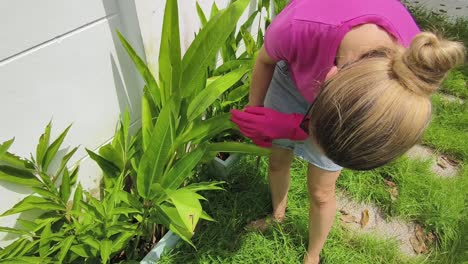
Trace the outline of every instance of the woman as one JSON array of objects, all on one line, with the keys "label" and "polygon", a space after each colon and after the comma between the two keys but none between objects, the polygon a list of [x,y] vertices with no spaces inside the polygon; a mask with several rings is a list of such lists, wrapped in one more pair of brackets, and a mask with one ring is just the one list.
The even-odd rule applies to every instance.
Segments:
[{"label": "woman", "polygon": [[[304,263],[319,263],[319,255],[333,222],[336,207],[335,194],[335,183],[343,167],[361,170],[371,169],[385,164],[404,153],[419,140],[430,119],[431,113],[430,95],[436,90],[448,71],[464,60],[464,48],[462,44],[441,39],[430,33],[421,33],[410,14],[398,0],[293,0],[275,19],[266,32],[264,46],[260,51],[254,67],[248,106],[243,111],[232,110],[232,119],[239,127],[241,132],[258,145],[271,148],[268,173],[272,197],[273,211],[271,219],[280,223],[284,219],[290,178],[290,167],[295,154],[309,162],[308,179],[308,189],[310,196],[310,206],[309,243]],[[261,228],[269,224],[266,218],[253,223]]]}]

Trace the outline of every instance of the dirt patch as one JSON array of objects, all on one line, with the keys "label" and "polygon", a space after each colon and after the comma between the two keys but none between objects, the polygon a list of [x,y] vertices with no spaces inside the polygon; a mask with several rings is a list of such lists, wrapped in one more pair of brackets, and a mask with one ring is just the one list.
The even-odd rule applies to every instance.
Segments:
[{"label": "dirt patch", "polygon": [[436,154],[431,148],[425,146],[419,145],[415,145],[406,153],[409,157],[413,159],[428,160],[432,160],[431,170],[438,175],[442,177],[453,177],[457,175],[459,170],[458,166],[457,161],[451,159],[445,156]]},{"label": "dirt patch", "polygon": [[359,203],[354,201],[348,197],[341,193],[337,193],[337,206],[342,215],[342,224],[346,227],[357,232],[368,233],[375,233],[378,235],[388,239],[390,238],[394,239],[399,243],[400,251],[405,254],[411,256],[417,256],[411,242],[417,239],[415,232],[416,225],[413,223],[407,223],[401,220],[395,219],[385,219],[380,209],[376,206],[371,204]]}]

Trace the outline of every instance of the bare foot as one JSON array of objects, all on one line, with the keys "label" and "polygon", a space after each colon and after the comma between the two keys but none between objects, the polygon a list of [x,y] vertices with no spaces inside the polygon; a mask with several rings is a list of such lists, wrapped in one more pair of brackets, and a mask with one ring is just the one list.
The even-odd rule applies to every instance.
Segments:
[{"label": "bare foot", "polygon": [[276,223],[281,223],[284,221],[284,217],[278,218],[276,218],[270,215],[267,216],[267,217],[257,220],[250,222],[245,228],[245,230],[250,231],[257,231],[264,232],[266,231]]},{"label": "bare foot", "polygon": [[307,252],[304,258],[304,264],[319,264],[320,262],[320,258],[317,256],[313,257],[315,256],[308,255]]}]

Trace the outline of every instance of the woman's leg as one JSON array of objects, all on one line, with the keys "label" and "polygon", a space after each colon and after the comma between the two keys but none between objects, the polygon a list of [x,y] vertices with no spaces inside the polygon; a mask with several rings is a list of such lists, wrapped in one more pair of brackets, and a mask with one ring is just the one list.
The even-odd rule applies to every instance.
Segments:
[{"label": "woman's leg", "polygon": [[310,199],[309,222],[309,241],[307,253],[304,260],[304,263],[309,264],[319,264],[319,254],[322,249],[333,223],[336,210],[335,183],[341,171],[332,172],[321,169],[309,163],[308,174],[308,188]]},{"label": "woman's leg", "polygon": [[[290,169],[294,156],[293,151],[275,146],[271,147],[271,154],[269,158],[268,177],[269,179],[273,210],[272,215],[273,221],[280,222],[284,220],[287,201],[287,193],[289,188],[290,176]],[[253,221],[246,228],[249,230],[255,230],[264,231],[272,224],[269,221],[269,217]]]},{"label": "woman's leg", "polygon": [[274,220],[281,222],[285,216],[285,212],[287,204],[287,195],[289,187],[290,179],[290,168],[294,158],[293,150],[272,146],[272,152],[269,159],[269,163],[268,174],[271,193],[273,210],[272,217],[273,215]]}]

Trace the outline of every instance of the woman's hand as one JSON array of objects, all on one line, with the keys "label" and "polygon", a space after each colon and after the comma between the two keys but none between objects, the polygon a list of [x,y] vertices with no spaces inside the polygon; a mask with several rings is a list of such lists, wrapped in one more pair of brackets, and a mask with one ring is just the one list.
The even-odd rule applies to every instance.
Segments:
[{"label": "woman's hand", "polygon": [[260,142],[260,143],[282,138],[299,141],[307,139],[308,136],[299,126],[304,116],[296,113],[290,114],[285,114],[269,108],[261,107],[246,107],[244,111],[236,110],[231,110],[231,119],[239,128],[242,133],[253,140],[255,144],[259,145],[255,141]]}]

